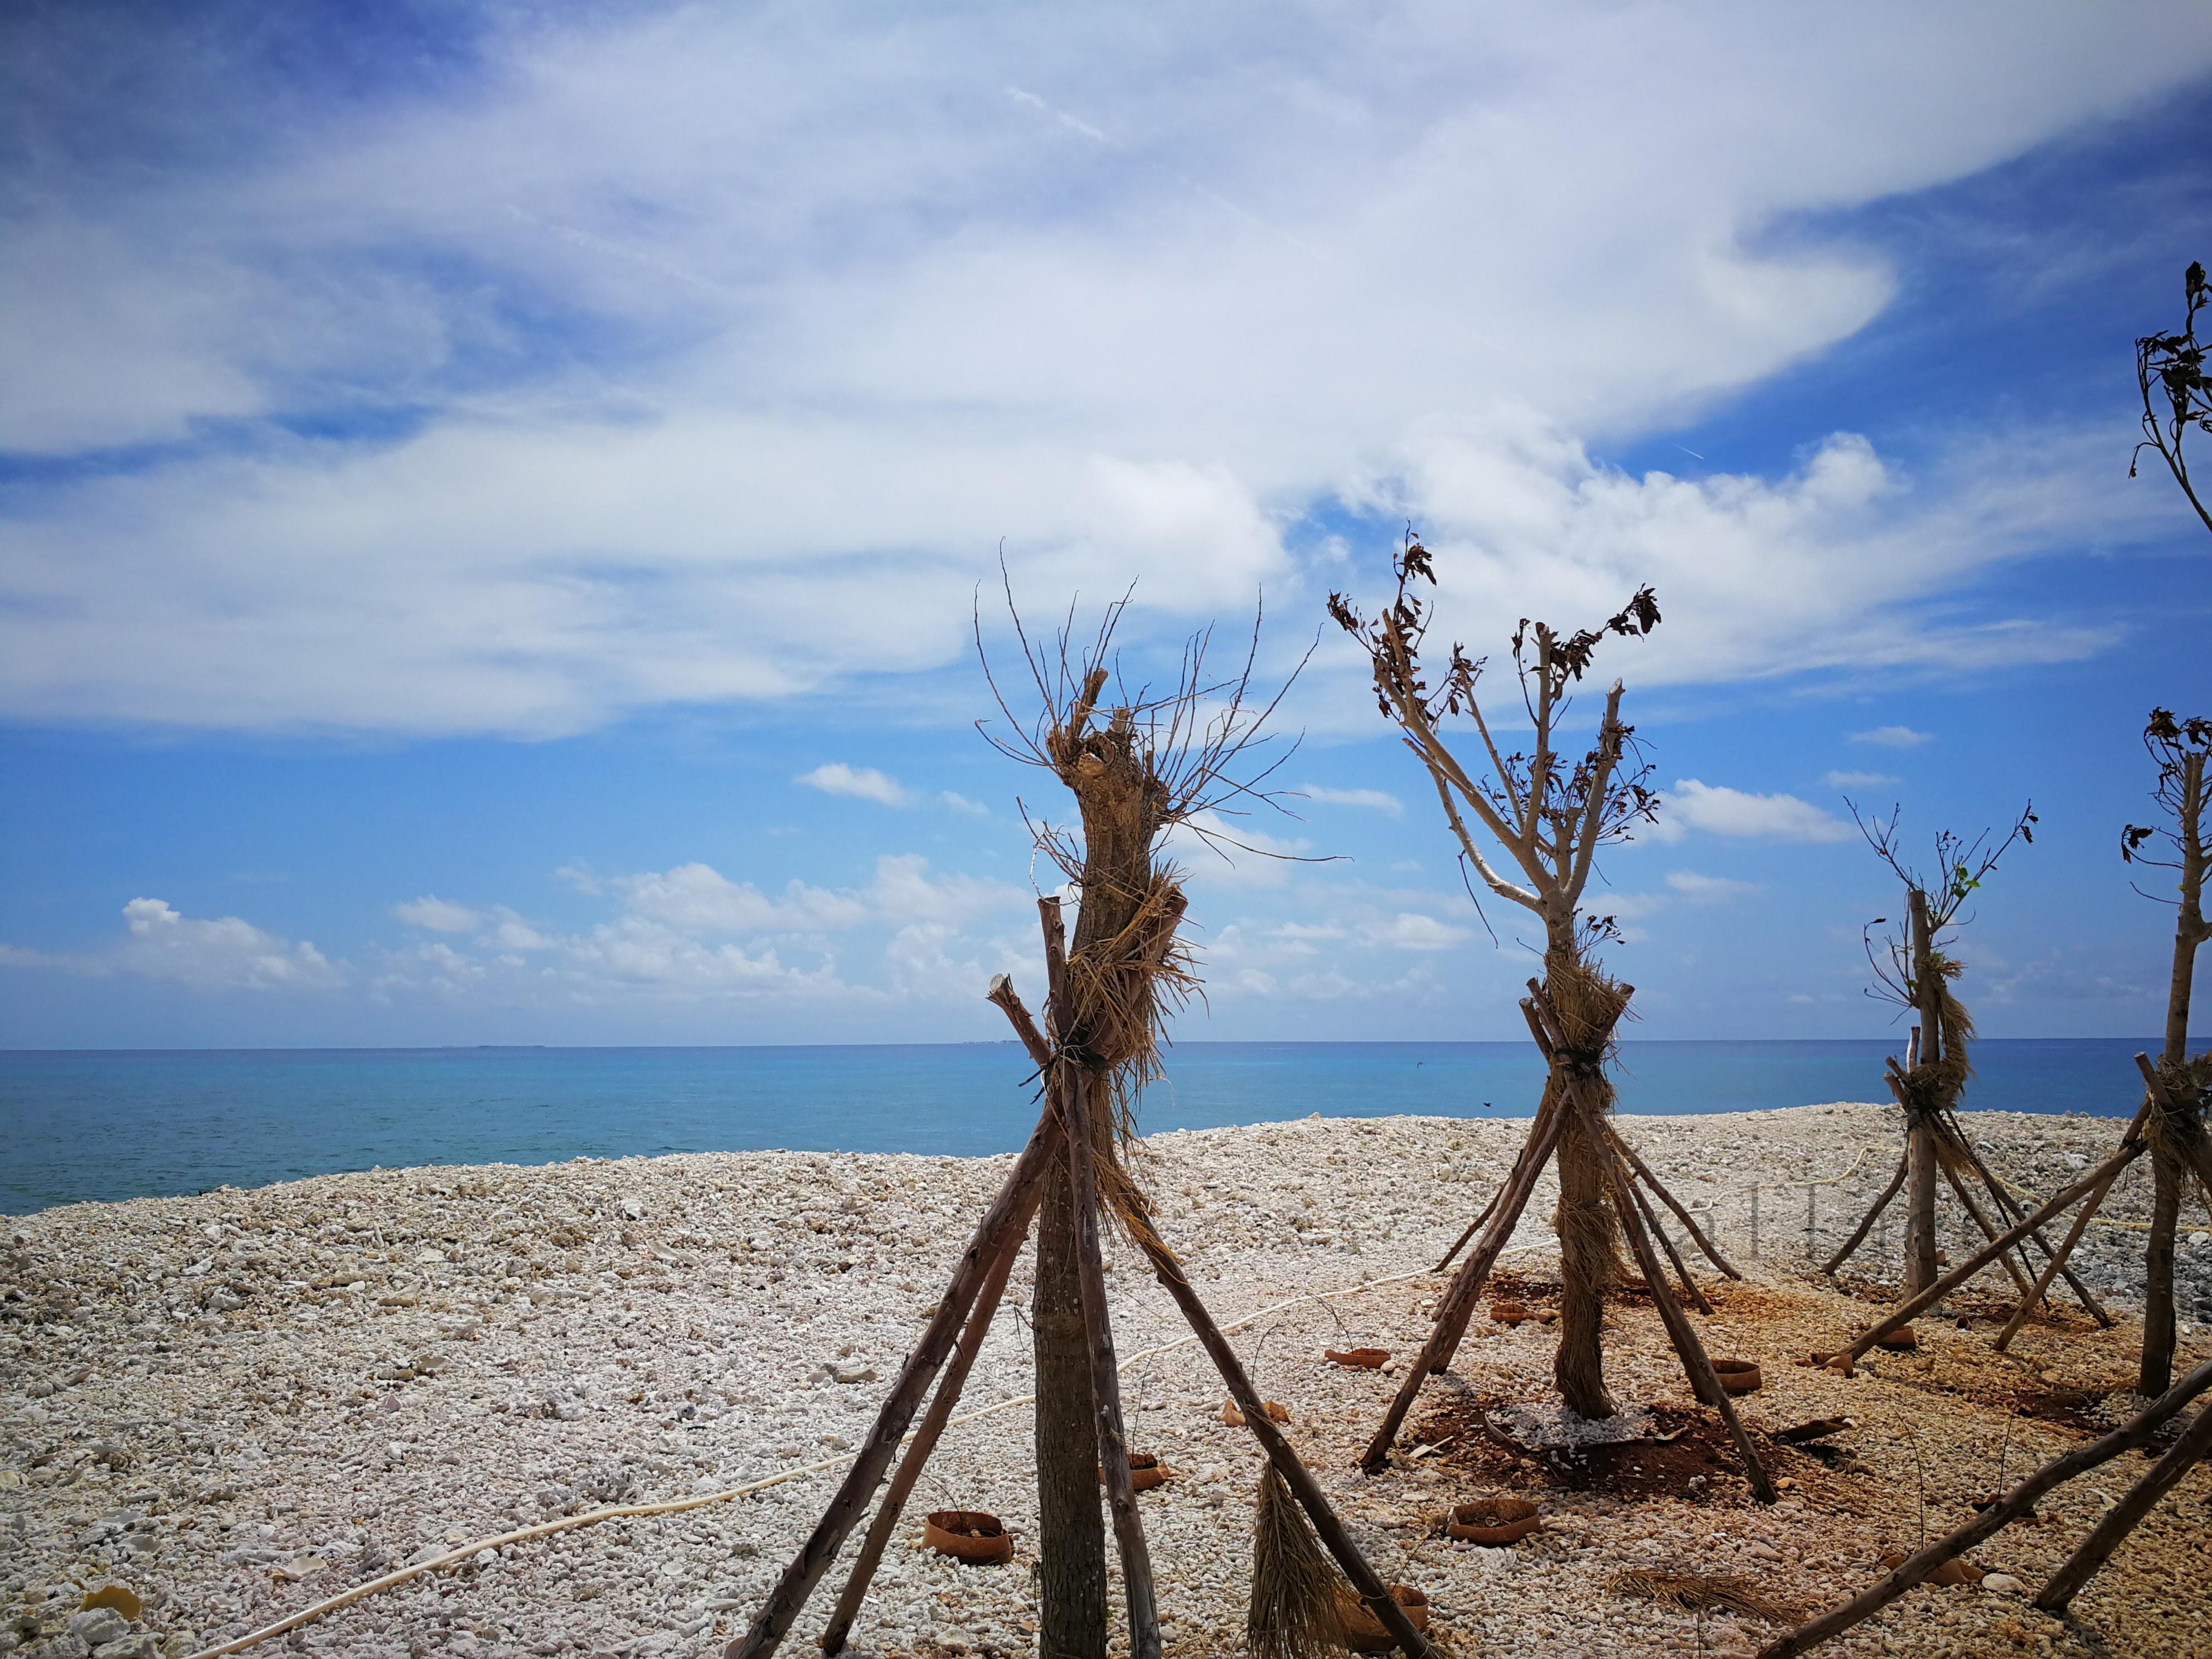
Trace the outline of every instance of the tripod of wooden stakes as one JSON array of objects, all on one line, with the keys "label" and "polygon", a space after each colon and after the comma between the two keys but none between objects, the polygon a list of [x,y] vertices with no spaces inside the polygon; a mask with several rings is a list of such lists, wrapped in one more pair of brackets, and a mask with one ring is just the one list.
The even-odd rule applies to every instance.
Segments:
[{"label": "tripod of wooden stakes", "polygon": [[[935,1313],[908,1358],[843,1484],[744,1637],[728,1644],[729,1659],[763,1659],[776,1650],[879,1487],[933,1381],[937,1391],[884,1493],[820,1645],[828,1656],[842,1652],[878,1565],[975,1360],[1056,1158],[1066,1157],[1074,1192],[1082,1311],[1091,1358],[1099,1460],[1123,1572],[1132,1659],[1159,1659],[1161,1641],[1152,1569],[1132,1484],[1100,1245],[1101,1210],[1079,1047],[1069,1043],[1066,939],[1059,899],[1040,899],[1052,1039],[1041,1031],[1005,975],[993,981],[988,998],[1004,1012],[1036,1064],[1043,1085],[1044,1109],[1037,1127],[972,1235]],[[1138,1239],[1152,1267],[1218,1371],[1245,1422],[1358,1597],[1411,1659],[1430,1659],[1435,1654],[1355,1545],[1316,1480],[1269,1414],[1237,1357],[1188,1282],[1176,1257],[1156,1239]]]},{"label": "tripod of wooden stakes", "polygon": [[[1431,1334],[1407,1375],[1362,1462],[1368,1473],[1379,1473],[1425,1379],[1448,1369],[1464,1335],[1492,1267],[1511,1237],[1571,1117],[1603,1151],[1618,1219],[1696,1397],[1722,1416],[1759,1502],[1774,1502],[1774,1488],[1695,1329],[1668,1280],[1658,1254],[1662,1247],[1686,1297],[1705,1314],[1713,1310],[1660,1223],[1644,1189],[1668,1207],[1714,1266],[1732,1279],[1741,1278],[1680,1204],[1626,1143],[1596,1105],[1609,1030],[1583,1048],[1569,1043],[1567,1024],[1538,980],[1531,979],[1520,1006],[1549,1071],[1547,1087],[1518,1159],[1504,1185],[1438,1266],[1441,1272],[1472,1236],[1481,1235],[1438,1303]],[[1623,986],[1622,1007],[1634,988]]]}]

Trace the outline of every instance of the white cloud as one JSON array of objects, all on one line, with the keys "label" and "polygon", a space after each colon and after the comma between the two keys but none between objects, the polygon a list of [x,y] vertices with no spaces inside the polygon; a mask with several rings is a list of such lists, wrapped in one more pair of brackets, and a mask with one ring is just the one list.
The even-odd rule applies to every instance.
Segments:
[{"label": "white cloud", "polygon": [[1431,951],[1449,949],[1469,938],[1469,931],[1418,913],[1401,913],[1376,926],[1363,930],[1363,940],[1368,944],[1407,951]]},{"label": "white cloud", "polygon": [[611,878],[629,911],[690,934],[842,932],[868,923],[959,923],[992,912],[1010,910],[1027,902],[1027,893],[1009,884],[963,874],[933,872],[927,859],[918,854],[884,854],[877,860],[874,880],[864,889],[832,890],[794,881],[774,899],[750,883],[732,880],[700,861],[660,872]]},{"label": "white cloud", "polygon": [[1832,769],[1824,775],[1821,781],[1826,787],[1838,790],[1881,787],[1898,783],[1900,780],[1894,775],[1874,772],[1843,769]]},{"label": "white cloud", "polygon": [[2079,656],[2109,636],[2057,620],[1934,623],[1923,600],[1984,567],[2151,510],[2009,433],[1913,477],[1841,435],[1791,478],[1632,479],[1589,463],[1583,442],[1612,442],[1824,351],[1881,311],[1895,279],[1869,252],[1802,228],[1809,220],[1960,179],[2193,81],[2212,59],[2195,7],[2034,8],[2004,31],[1958,8],[1662,9],[1590,4],[1528,10],[1188,9],[1134,33],[1110,11],[1003,8],[883,21],[842,9],[608,10],[484,26],[474,81],[343,104],[326,125],[256,123],[248,141],[160,146],[123,190],[55,135],[94,128],[115,84],[137,88],[130,137],[261,101],[259,59],[216,31],[84,34],[100,75],[46,75],[12,112],[46,158],[0,262],[0,443],[54,455],[175,444],[144,465],[57,468],[0,531],[0,714],[37,719],[534,734],[592,727],[642,706],[763,699],[949,662],[965,648],[969,595],[1000,545],[1031,592],[1141,581],[1138,605],[1181,621],[1299,580],[1281,527],[1331,493],[1415,511],[1503,614],[1606,615],[1636,580],[1657,579],[1670,619],[1641,662],[1673,679]]},{"label": "white cloud", "polygon": [[871,912],[864,900],[793,881],[781,899],[770,899],[750,882],[733,882],[705,863],[695,862],[665,871],[614,878],[629,911],[688,934],[828,932],[849,927],[866,920]]},{"label": "white cloud", "polygon": [[1711,876],[1686,871],[1668,872],[1665,878],[1667,886],[1694,903],[1705,904],[1725,903],[1760,891],[1759,884],[1733,878]]},{"label": "white cloud", "polygon": [[122,906],[126,935],[111,945],[83,952],[55,954],[0,944],[0,966],[93,975],[123,974],[206,990],[322,990],[340,985],[349,977],[344,964],[332,963],[308,940],[289,941],[236,916],[200,920],[185,916],[161,898],[136,897]]},{"label": "white cloud", "polygon": [[1329,805],[1382,811],[1392,816],[1402,816],[1402,804],[1397,797],[1383,791],[1364,788],[1338,789],[1309,783],[1302,786],[1297,793],[1312,800]]},{"label": "white cloud", "polygon": [[201,921],[185,917],[162,900],[142,897],[131,900],[122,908],[131,938],[121,948],[118,958],[125,969],[147,977],[169,980],[201,988],[322,988],[338,983],[343,974],[308,941],[288,942],[234,916]]},{"label": "white cloud", "polygon": [[842,763],[828,763],[793,780],[823,793],[870,800],[888,806],[903,806],[910,804],[908,793],[896,781],[880,770],[870,768],[854,768]]},{"label": "white cloud", "polygon": [[1848,840],[1856,833],[1851,824],[1794,795],[1752,793],[1722,786],[1711,786],[1695,779],[1681,779],[1664,793],[1659,822],[1652,830],[1654,839],[1675,842],[1688,829],[1730,837],[1752,837],[1797,842],[1827,842]]},{"label": "white cloud", "polygon": [[940,803],[950,810],[966,815],[978,817],[990,817],[990,809],[983,804],[971,799],[956,792],[947,790],[940,792],[939,798]]},{"label": "white cloud", "polygon": [[428,895],[392,907],[392,915],[409,926],[443,933],[473,933],[483,923],[483,919],[477,912],[463,906]]},{"label": "white cloud", "polygon": [[1920,732],[1904,725],[1888,725],[1850,734],[1850,742],[1896,749],[1907,749],[1919,746],[1935,740],[1935,734]]},{"label": "white cloud", "polygon": [[1271,887],[1283,885],[1311,853],[1312,843],[1304,837],[1279,837],[1259,828],[1249,818],[1206,812],[1170,830],[1161,843],[1164,852],[1182,864],[1189,880],[1224,887]]}]

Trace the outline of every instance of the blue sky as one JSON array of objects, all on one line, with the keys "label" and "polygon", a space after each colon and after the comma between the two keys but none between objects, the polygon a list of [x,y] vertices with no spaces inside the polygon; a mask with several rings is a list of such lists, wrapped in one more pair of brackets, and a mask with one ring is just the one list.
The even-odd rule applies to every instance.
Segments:
[{"label": "blue sky", "polygon": [[[1212,620],[1237,636],[1265,592],[1264,672],[1282,675],[1312,641],[1332,586],[1372,599],[1408,518],[1440,556],[1442,633],[1497,651],[1524,613],[1581,624],[1650,581],[1666,622],[1607,651],[1669,800],[1661,829],[1605,864],[1646,1037],[1877,1036],[1859,927],[1896,905],[1843,805],[1902,805],[1911,833],[2008,821],[2033,796],[2042,833],[2006,861],[1960,941],[1968,1000],[1992,1036],[2153,1033],[2171,935],[2114,854],[2150,780],[2136,735],[2150,705],[2211,708],[2212,544],[2162,476],[2128,482],[2133,337],[2175,320],[2182,266],[2212,252],[2212,27],[2199,7],[1860,7],[1824,16],[1756,7],[926,8],[286,7],[17,8],[0,40],[0,1043],[15,1046],[996,1039],[988,975],[1035,981],[1030,847],[1016,799],[1056,811],[1051,783],[990,751],[969,617],[1000,556],[1033,618],[1135,588],[1124,650],[1140,675]],[[1248,828],[1319,863],[1189,858],[1209,994],[1184,1037],[1514,1037],[1525,930],[1474,915],[1426,787],[1380,725],[1346,647],[1327,637],[1283,710],[1294,812]]]}]

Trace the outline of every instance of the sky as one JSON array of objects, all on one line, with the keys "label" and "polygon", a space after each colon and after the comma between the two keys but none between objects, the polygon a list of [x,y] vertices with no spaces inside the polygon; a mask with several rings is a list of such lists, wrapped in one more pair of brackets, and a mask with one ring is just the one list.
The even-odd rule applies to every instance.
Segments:
[{"label": "sky", "polygon": [[2162,472],[2131,479],[2134,337],[2179,324],[2182,267],[2212,254],[2212,20],[2199,4],[1041,6],[33,3],[0,17],[0,1039],[9,1048],[998,1041],[990,975],[1038,991],[1031,820],[1069,816],[1057,781],[1000,755],[986,657],[1023,719],[1006,593],[1038,637],[1128,594],[1117,663],[1130,684],[1161,682],[1194,633],[1276,686],[1279,805],[1227,825],[1251,853],[1181,846],[1206,992],[1176,1025],[1182,1039],[1514,1039],[1531,931],[1470,898],[1427,780],[1376,714],[1357,652],[1323,622],[1330,591],[1374,605],[1409,524],[1437,558],[1438,634],[1500,661],[1519,617],[1590,624],[1650,583],[1664,622],[1602,650],[1664,797],[1659,823],[1600,866],[1644,1038],[1879,1037],[1896,1012],[1869,997],[1863,930],[1899,902],[1850,812],[1899,810],[1908,848],[2038,813],[1964,918],[1960,992],[1990,1036],[2152,1036],[2161,1025],[2172,921],[2116,854],[2153,781],[2137,736],[2151,706],[2211,712],[2212,542]]}]

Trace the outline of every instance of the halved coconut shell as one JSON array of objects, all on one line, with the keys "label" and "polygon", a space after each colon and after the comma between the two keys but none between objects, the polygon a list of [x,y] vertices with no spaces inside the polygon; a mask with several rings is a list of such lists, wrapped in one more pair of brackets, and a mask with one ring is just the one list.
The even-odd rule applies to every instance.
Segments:
[{"label": "halved coconut shell", "polygon": [[1758,1364],[1737,1358],[1715,1358],[1711,1362],[1723,1389],[1729,1394],[1741,1395],[1759,1390],[1764,1381]]},{"label": "halved coconut shell", "polygon": [[1389,1358],[1389,1351],[1374,1347],[1363,1346],[1346,1350],[1324,1349],[1324,1358],[1334,1364],[1348,1368],[1375,1370],[1384,1364]]},{"label": "halved coconut shell", "polygon": [[1876,1346],[1887,1350],[1898,1351],[1908,1351],[1917,1349],[1917,1332],[1913,1325],[1908,1324],[1878,1339]]},{"label": "halved coconut shell", "polygon": [[[1396,1641],[1367,1606],[1347,1592],[1340,1592],[1338,1602],[1339,1620],[1345,1644],[1355,1652],[1386,1652],[1396,1648]],[[1429,1625],[1428,1599],[1423,1592],[1407,1585],[1393,1583],[1386,1587],[1416,1631],[1425,1632]]]},{"label": "halved coconut shell", "polygon": [[1536,1504],[1522,1499],[1504,1498],[1480,1500],[1452,1508],[1445,1529],[1449,1537],[1492,1547],[1510,1544],[1541,1528],[1541,1515]]},{"label": "halved coconut shell", "polygon": [[1501,1301],[1492,1304],[1488,1316],[1493,1321],[1513,1328],[1534,1316],[1528,1309],[1517,1302]]},{"label": "halved coconut shell", "polygon": [[924,1544],[947,1557],[975,1565],[1000,1564],[1012,1559],[1012,1540],[997,1516],[988,1512],[949,1510],[932,1512],[925,1518]]},{"label": "halved coconut shell", "polygon": [[[1224,1401],[1218,1416],[1220,1421],[1230,1427],[1243,1426],[1245,1419],[1233,1400]],[[1287,1424],[1291,1420],[1288,1410],[1277,1401],[1267,1401],[1263,1403],[1269,1416],[1276,1423]]]},{"label": "halved coconut shell", "polygon": [[[1165,1483],[1172,1472],[1161,1464],[1156,1455],[1147,1453],[1131,1452],[1127,1454],[1133,1490],[1139,1492],[1153,1489]],[[1103,1468],[1098,1472],[1101,1483],[1105,1480]]]},{"label": "halved coconut shell", "polygon": [[[1950,1558],[1928,1573],[1922,1582],[1936,1585],[1958,1585],[1979,1584],[1989,1571],[1961,1556]],[[1878,1559],[1884,1567],[1893,1569],[1902,1565],[1906,1558],[1903,1552],[1892,1549],[1882,1552]]]}]

